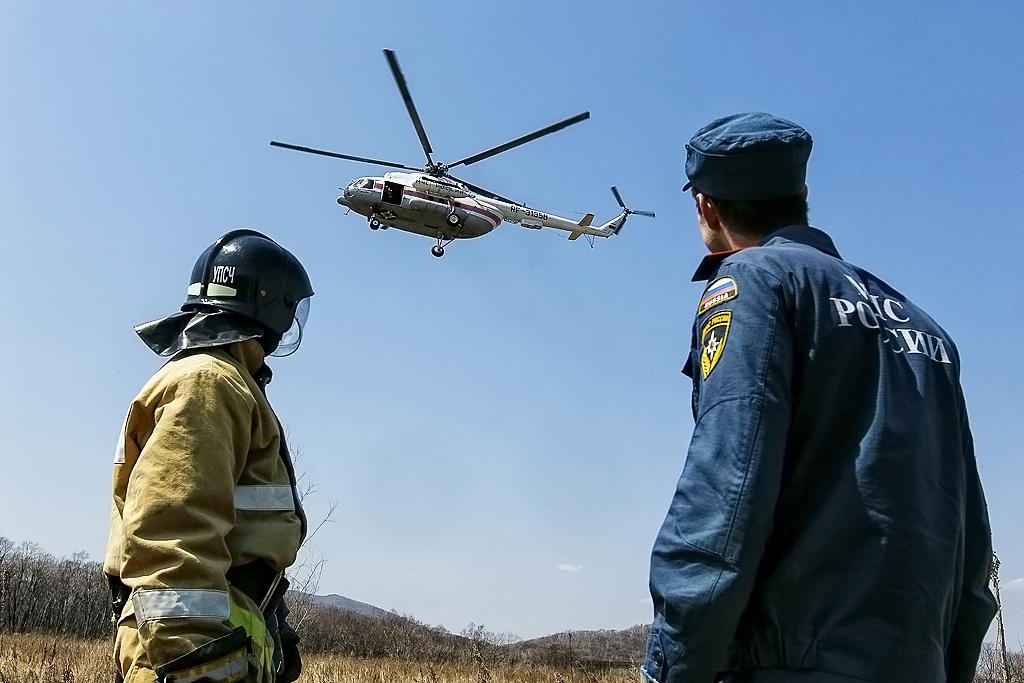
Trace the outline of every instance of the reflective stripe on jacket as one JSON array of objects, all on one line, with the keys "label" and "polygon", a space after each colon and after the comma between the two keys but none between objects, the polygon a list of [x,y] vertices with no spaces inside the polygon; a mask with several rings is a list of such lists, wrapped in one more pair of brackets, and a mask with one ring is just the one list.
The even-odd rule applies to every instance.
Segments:
[{"label": "reflective stripe on jacket", "polygon": [[262,367],[262,350],[254,339],[230,347],[180,353],[159,370],[131,404],[115,457],[111,525],[104,570],[130,587],[139,637],[149,664],[154,667],[175,659],[208,642],[231,633],[232,604],[225,575],[229,568],[260,560],[277,572],[293,564],[305,532],[305,519],[298,503],[293,471],[276,416],[252,374]]},{"label": "reflective stripe on jacket", "polygon": [[778,681],[794,670],[829,672],[869,681],[901,683],[969,682],[995,605],[987,585],[991,552],[989,524],[959,379],[959,356],[950,338],[927,314],[875,276],[842,260],[827,235],[805,225],[773,232],[759,247],[707,259],[698,274],[711,280],[699,305],[687,369],[693,380],[694,432],[677,490],[652,552],[650,581],[656,613],[643,668],[653,681],[711,683],[719,671],[777,670]]}]

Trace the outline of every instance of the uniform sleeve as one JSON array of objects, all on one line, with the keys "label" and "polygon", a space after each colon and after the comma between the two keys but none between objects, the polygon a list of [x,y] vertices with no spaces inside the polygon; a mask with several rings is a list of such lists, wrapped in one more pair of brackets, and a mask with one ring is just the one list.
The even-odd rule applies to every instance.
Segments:
[{"label": "uniform sleeve", "polygon": [[642,672],[651,680],[669,683],[711,683],[720,668],[752,590],[757,569],[772,527],[773,513],[779,493],[790,421],[793,356],[792,334],[782,284],[769,273],[745,264],[723,266],[718,274],[733,279],[734,297],[725,282],[725,301],[699,313],[695,325],[693,360],[695,426],[686,461],[671,505],[652,552],[650,583],[655,613]]},{"label": "uniform sleeve", "polygon": [[168,389],[155,413],[155,427],[142,449],[128,485],[123,514],[125,546],[121,578],[132,590],[132,600],[142,643],[154,667],[169,662],[214,639],[230,634],[228,586],[225,575],[232,561],[225,539],[235,521],[234,488],[248,454],[253,404],[251,396],[228,378],[204,370],[185,377]]},{"label": "uniform sleeve", "polygon": [[989,586],[992,557],[991,535],[986,504],[977,468],[972,437],[968,423],[964,402],[961,396],[962,424],[966,493],[964,579],[958,607],[954,619],[951,639],[947,647],[948,679],[951,683],[972,683],[983,639],[998,607]]}]

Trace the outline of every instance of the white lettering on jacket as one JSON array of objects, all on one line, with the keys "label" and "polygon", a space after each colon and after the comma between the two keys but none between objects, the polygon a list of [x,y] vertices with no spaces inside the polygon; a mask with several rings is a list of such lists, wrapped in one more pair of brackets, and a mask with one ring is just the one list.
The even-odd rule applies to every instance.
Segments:
[{"label": "white lettering on jacket", "polygon": [[839,327],[848,327],[852,326],[847,316],[855,311],[855,306],[849,300],[838,298],[829,298],[834,303],[839,320]]},{"label": "white lettering on jacket", "polygon": [[854,302],[841,297],[829,297],[834,307],[838,327],[854,327],[853,321],[858,321],[863,328],[875,330],[884,329],[892,338],[886,336],[885,341],[895,353],[901,353],[925,355],[935,362],[949,364],[951,360],[945,347],[945,341],[941,338],[916,329],[888,327],[887,323],[907,323],[911,320],[906,315],[902,302],[888,297],[879,302],[879,297],[870,294],[864,285],[847,274],[847,279],[852,283],[862,300]]},{"label": "white lettering on jacket", "polygon": [[875,313],[865,302],[861,301],[856,306],[859,318],[863,326],[872,329],[878,329],[880,326]]},{"label": "white lettering on jacket", "polygon": [[887,317],[897,322],[909,322],[909,318],[899,318],[892,309],[893,305],[899,306],[900,310],[904,309],[902,303],[891,299],[886,299],[883,306]]}]

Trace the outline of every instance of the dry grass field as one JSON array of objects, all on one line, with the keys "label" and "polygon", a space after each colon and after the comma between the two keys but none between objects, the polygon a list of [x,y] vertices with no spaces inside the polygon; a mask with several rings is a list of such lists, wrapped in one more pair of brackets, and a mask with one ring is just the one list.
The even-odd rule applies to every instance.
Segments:
[{"label": "dry grass field", "polygon": [[481,665],[449,664],[434,665],[392,660],[369,660],[345,658],[330,656],[310,657],[300,682],[305,683],[548,683],[640,683],[642,678],[636,669],[612,669],[601,672],[592,672],[582,669],[570,671],[543,666],[498,666],[492,669]]},{"label": "dry grass field", "polygon": [[[429,664],[391,659],[363,659],[330,655],[310,655],[304,658],[305,670],[298,683],[644,683],[636,668],[615,668],[604,670],[588,670],[579,666],[574,669],[532,665],[486,665],[479,661],[475,664]],[[110,665],[110,645],[109,641],[83,640],[42,635],[24,634],[0,634],[0,683],[110,683],[112,677]],[[1003,683],[1004,679],[997,674],[992,649],[987,647],[980,663],[976,683]],[[1024,655],[1012,652],[1008,683],[1024,683]]]},{"label": "dry grass field", "polygon": [[[496,666],[492,668],[481,664],[441,664],[433,665],[387,659],[358,659],[325,655],[310,655],[304,659],[305,667],[301,683],[640,683],[640,675],[633,669],[613,669],[603,672],[592,672],[579,668],[573,671],[531,666]],[[41,635],[22,635],[0,634],[0,683],[111,683],[110,643],[106,641],[87,641]]]},{"label": "dry grass field", "polygon": [[110,644],[106,641],[96,641],[78,640],[44,635],[20,634],[15,635],[0,633],[0,683],[111,683]]}]

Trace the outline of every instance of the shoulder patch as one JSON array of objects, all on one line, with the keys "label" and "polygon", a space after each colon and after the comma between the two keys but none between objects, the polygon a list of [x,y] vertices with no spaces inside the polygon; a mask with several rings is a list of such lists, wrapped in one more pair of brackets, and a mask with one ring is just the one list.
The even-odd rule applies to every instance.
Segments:
[{"label": "shoulder patch", "polygon": [[735,298],[738,296],[738,290],[736,282],[731,277],[723,277],[715,280],[708,286],[703,295],[698,310],[697,315],[701,315],[712,308]]},{"label": "shoulder patch", "polygon": [[702,378],[706,379],[716,366],[724,350],[731,321],[732,311],[721,311],[711,316],[703,325],[701,331],[701,364]]}]

